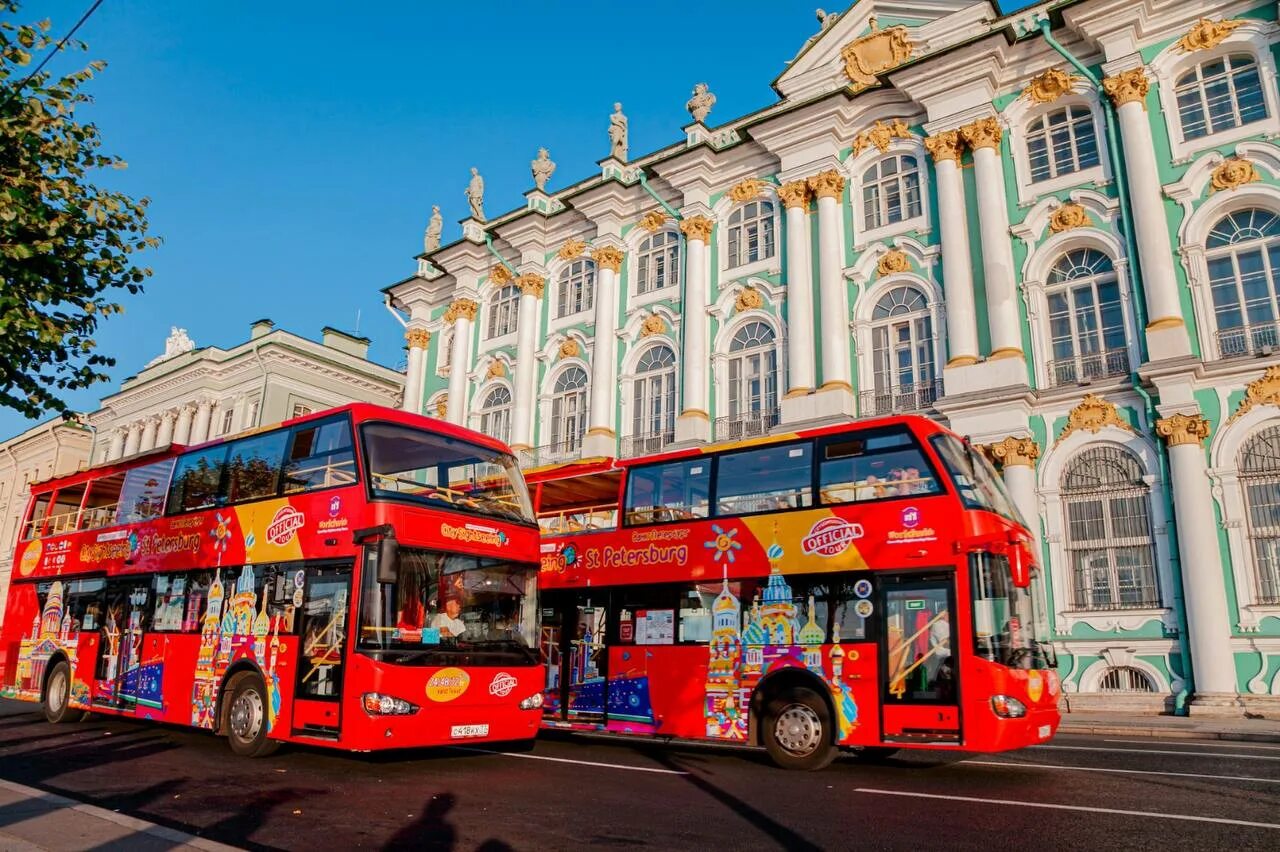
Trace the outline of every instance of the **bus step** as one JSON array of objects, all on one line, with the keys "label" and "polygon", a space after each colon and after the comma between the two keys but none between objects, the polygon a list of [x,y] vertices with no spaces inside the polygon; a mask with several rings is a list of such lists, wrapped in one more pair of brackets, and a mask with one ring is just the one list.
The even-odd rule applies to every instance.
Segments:
[{"label": "bus step", "polygon": [[293,735],[325,740],[337,741],[341,735],[339,729],[335,727],[312,725],[307,725],[293,730]]}]

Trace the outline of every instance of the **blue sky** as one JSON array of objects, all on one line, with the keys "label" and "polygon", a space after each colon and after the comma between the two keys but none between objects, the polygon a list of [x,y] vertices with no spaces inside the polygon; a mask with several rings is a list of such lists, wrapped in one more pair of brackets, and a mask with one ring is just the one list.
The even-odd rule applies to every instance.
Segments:
[{"label": "blue sky", "polygon": [[[161,350],[170,325],[184,326],[199,345],[233,345],[247,338],[249,322],[261,317],[314,339],[325,324],[365,334],[373,340],[372,358],[393,366],[402,358],[402,331],[381,305],[381,288],[411,273],[432,203],[442,206],[446,242],[458,237],[469,166],[478,166],[487,183],[486,210],[492,216],[518,206],[532,184],[527,163],[543,145],[559,165],[551,189],[580,180],[608,153],[607,120],[614,100],[625,104],[634,155],[675,142],[688,118],[683,106],[694,83],[706,80],[719,100],[708,123],[715,125],[773,102],[769,83],[817,27],[814,1],[697,3],[655,0],[641,6],[584,0],[467,3],[379,2],[352,4],[325,0],[203,3],[107,0],[78,34],[91,49],[55,58],[50,70],[63,73],[99,57],[110,66],[89,88],[97,99],[79,118],[99,124],[106,150],[129,161],[129,170],[104,176],[114,186],[152,199],[151,226],[165,244],[148,259],[155,272],[142,296],[122,298],[127,313],[100,326],[100,351],[118,358],[112,382],[75,395],[72,403],[87,410]],[[52,18],[54,33],[66,33],[90,0],[27,0],[20,19]],[[11,411],[0,410],[0,437],[31,425]]]}]

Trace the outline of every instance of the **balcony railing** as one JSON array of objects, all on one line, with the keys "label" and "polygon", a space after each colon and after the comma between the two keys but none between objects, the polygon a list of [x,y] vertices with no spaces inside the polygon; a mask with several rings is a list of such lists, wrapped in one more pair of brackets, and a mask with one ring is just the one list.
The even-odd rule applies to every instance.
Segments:
[{"label": "balcony railing", "polygon": [[865,416],[873,416],[917,412],[930,408],[942,394],[942,381],[936,380],[932,382],[902,385],[892,389],[867,391],[860,394],[859,413]]},{"label": "balcony railing", "polygon": [[1083,383],[1118,376],[1127,375],[1130,371],[1129,352],[1124,348],[1118,348],[1062,359],[1052,360],[1047,363],[1049,387],[1055,387]]},{"label": "balcony railing", "polygon": [[1280,351],[1280,323],[1275,321],[1219,330],[1216,335],[1219,357],[1224,359],[1260,355],[1269,355]]},{"label": "balcony railing", "polygon": [[519,453],[518,458],[521,465],[525,467],[536,467],[544,465],[575,460],[580,458],[582,451],[583,439],[580,435],[568,439],[539,446],[532,450]]},{"label": "balcony railing", "polygon": [[750,411],[717,419],[715,423],[715,439],[719,441],[738,440],[765,435],[780,422],[780,409],[774,409]]},{"label": "balcony railing", "polygon": [[620,457],[626,458],[660,452],[668,445],[674,441],[674,429],[627,436],[621,440]]}]

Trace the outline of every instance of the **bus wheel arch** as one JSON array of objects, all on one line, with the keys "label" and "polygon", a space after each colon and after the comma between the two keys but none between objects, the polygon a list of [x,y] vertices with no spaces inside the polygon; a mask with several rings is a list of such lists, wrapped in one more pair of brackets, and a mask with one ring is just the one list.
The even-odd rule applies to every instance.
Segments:
[{"label": "bus wheel arch", "polygon": [[268,738],[267,705],[269,699],[263,675],[257,666],[247,661],[241,661],[230,668],[223,681],[218,700],[216,732],[227,736],[232,751],[243,757],[265,757],[275,752],[281,741]]},{"label": "bus wheel arch", "polygon": [[70,704],[72,687],[74,680],[70,660],[64,652],[59,651],[50,657],[46,665],[41,682],[40,700],[46,720],[52,724],[81,721],[86,717],[86,711],[73,709]]},{"label": "bus wheel arch", "polygon": [[[750,705],[749,728],[751,744],[764,746],[775,763],[784,768],[810,770],[823,768],[837,756],[835,710],[826,683],[808,670],[794,668],[785,668],[769,675],[754,690]],[[778,736],[778,732],[793,721],[807,733],[803,745]]]}]

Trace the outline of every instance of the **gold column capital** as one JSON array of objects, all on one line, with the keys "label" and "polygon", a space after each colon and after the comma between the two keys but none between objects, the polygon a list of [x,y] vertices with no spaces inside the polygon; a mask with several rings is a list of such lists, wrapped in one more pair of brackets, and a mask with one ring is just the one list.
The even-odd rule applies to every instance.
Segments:
[{"label": "gold column capital", "polygon": [[542,298],[544,292],[545,280],[543,277],[535,273],[525,273],[515,279],[515,283],[524,295],[531,295],[537,298]]},{"label": "gold column capital", "polygon": [[680,224],[680,231],[690,240],[695,240],[708,243],[714,227],[714,221],[704,216],[694,216],[683,220]]},{"label": "gold column capital", "polygon": [[963,149],[963,141],[958,130],[940,132],[924,139],[924,144],[936,163],[949,160],[959,164]]},{"label": "gold column capital", "polygon": [[1144,68],[1140,66],[1103,79],[1102,83],[1104,91],[1112,100],[1117,109],[1131,102],[1138,102],[1146,109],[1145,99],[1150,87],[1150,83]]},{"label": "gold column capital", "polygon": [[815,196],[819,198],[839,198],[843,192],[846,182],[844,176],[835,170],[831,169],[808,178],[808,186]]},{"label": "gold column capital", "polygon": [[986,116],[958,129],[965,142],[970,148],[976,151],[983,148],[993,148],[998,152],[1002,137],[1002,129],[997,118],[993,116]]},{"label": "gold column capital", "polygon": [[446,322],[452,323],[461,318],[474,322],[478,308],[478,304],[474,300],[463,298],[453,300],[443,317]]},{"label": "gold column capital", "polygon": [[593,251],[591,256],[598,267],[608,269],[616,273],[620,271],[621,265],[624,257],[624,253],[616,247],[608,246],[603,246]]},{"label": "gold column capital", "polygon": [[426,349],[429,345],[431,338],[431,334],[428,330],[420,328],[410,328],[405,333],[405,337],[408,347],[412,349]]},{"label": "gold column capital", "polygon": [[1010,436],[984,447],[984,451],[992,461],[1001,466],[1025,466],[1034,467],[1036,462],[1040,455],[1040,448],[1032,438]]},{"label": "gold column capital", "polygon": [[778,190],[778,194],[786,208],[798,208],[807,209],[811,199],[811,192],[806,180],[797,180],[782,185]]},{"label": "gold column capital", "polygon": [[1158,419],[1155,424],[1157,434],[1164,439],[1170,447],[1188,444],[1202,445],[1204,440],[1209,436],[1211,429],[1210,421],[1202,415],[1198,414],[1189,415],[1178,413],[1166,418]]}]

